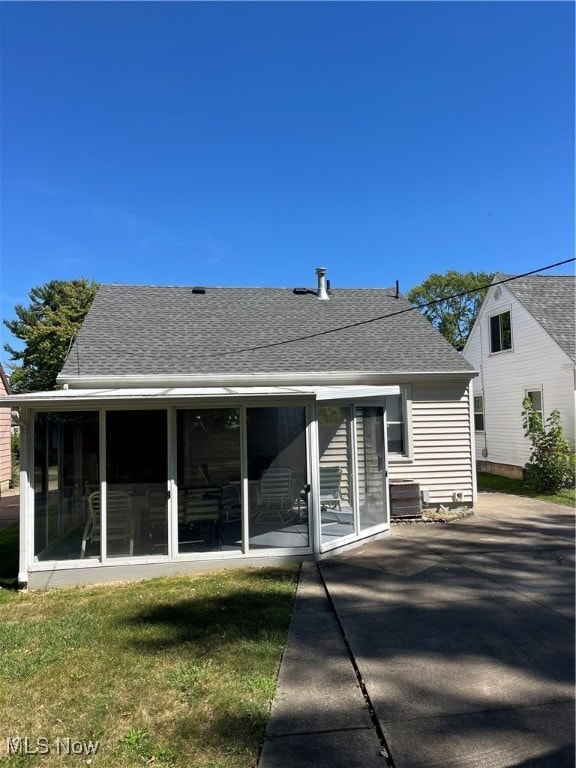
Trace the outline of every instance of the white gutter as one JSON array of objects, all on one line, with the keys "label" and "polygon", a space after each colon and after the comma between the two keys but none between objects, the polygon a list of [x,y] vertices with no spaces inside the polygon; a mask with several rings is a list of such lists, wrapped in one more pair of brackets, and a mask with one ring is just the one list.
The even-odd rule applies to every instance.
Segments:
[{"label": "white gutter", "polygon": [[240,387],[152,388],[72,389],[13,395],[2,399],[9,406],[64,407],[75,405],[90,405],[125,402],[138,403],[160,402],[164,405],[168,404],[202,400],[206,402],[226,400],[245,401],[266,398],[283,398],[325,401],[330,400],[354,400],[379,398],[400,393],[399,385],[376,386],[356,385],[351,387],[334,386],[270,387]]},{"label": "white gutter", "polygon": [[297,386],[375,384],[398,384],[418,381],[451,378],[468,380],[480,374],[477,370],[425,372],[403,371],[384,373],[380,371],[334,371],[285,373],[279,372],[243,374],[233,373],[214,374],[138,375],[89,376],[60,375],[57,379],[58,384],[76,389],[118,388],[125,387],[140,388],[211,387],[264,386]]}]

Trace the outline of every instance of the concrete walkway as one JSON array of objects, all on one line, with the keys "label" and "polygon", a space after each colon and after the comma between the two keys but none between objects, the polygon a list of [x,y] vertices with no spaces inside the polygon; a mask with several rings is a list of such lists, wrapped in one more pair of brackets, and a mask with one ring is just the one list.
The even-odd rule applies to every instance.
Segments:
[{"label": "concrete walkway", "polygon": [[19,521],[19,488],[4,491],[0,496],[0,530],[1,530]]},{"label": "concrete walkway", "polygon": [[575,768],[574,735],[574,509],[519,497],[481,493],[474,515],[451,524],[394,525],[392,537],[304,568],[265,741],[258,768],[387,768]]}]

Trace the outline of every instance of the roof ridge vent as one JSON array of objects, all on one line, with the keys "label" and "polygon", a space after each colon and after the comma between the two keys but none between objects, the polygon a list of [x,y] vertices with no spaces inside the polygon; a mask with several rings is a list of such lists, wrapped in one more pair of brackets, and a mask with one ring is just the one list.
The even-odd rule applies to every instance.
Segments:
[{"label": "roof ridge vent", "polygon": [[315,270],[318,277],[318,285],[317,296],[319,300],[329,300],[329,296],[326,289],[326,281],[325,277],[327,269],[323,267],[319,267]]},{"label": "roof ridge vent", "polygon": [[192,293],[198,295],[202,295],[206,294],[206,288],[201,286],[194,286],[192,289]]}]

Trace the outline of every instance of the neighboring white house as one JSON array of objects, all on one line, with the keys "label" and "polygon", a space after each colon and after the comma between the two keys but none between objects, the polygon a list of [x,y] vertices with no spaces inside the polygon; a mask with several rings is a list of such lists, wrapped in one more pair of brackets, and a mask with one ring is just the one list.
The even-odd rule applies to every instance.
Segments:
[{"label": "neighboring white house", "polygon": [[464,357],[481,374],[473,382],[476,452],[478,469],[518,478],[530,457],[531,445],[522,428],[522,402],[527,394],[545,421],[553,410],[559,410],[566,437],[575,445],[575,276],[529,276],[498,283],[512,276],[497,275],[488,291],[463,352]]},{"label": "neighboring white house", "polygon": [[[21,531],[19,581],[31,587],[158,575],[193,569],[316,557],[389,532],[394,510],[388,482],[400,479],[418,503],[420,489],[430,505],[473,505],[475,484],[470,383],[476,371],[395,289],[329,289],[319,268],[317,288],[215,288],[101,285],[58,379],[63,390],[11,396],[6,402],[21,409]],[[392,500],[401,502],[396,484]]]}]

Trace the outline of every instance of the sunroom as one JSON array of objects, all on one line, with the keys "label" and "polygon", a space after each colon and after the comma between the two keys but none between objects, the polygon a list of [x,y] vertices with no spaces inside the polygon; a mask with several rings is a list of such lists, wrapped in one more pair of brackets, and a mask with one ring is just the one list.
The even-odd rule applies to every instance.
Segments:
[{"label": "sunroom", "polygon": [[[87,390],[72,389],[12,397],[20,407],[22,445],[20,581],[34,587],[125,578],[136,578],[197,568],[222,567],[222,561],[263,562],[263,558],[291,559],[315,556],[389,531],[387,476],[387,442],[397,440],[397,414],[402,407],[401,387],[394,385],[341,387],[323,386]],[[387,411],[396,415],[387,435]]]}]

